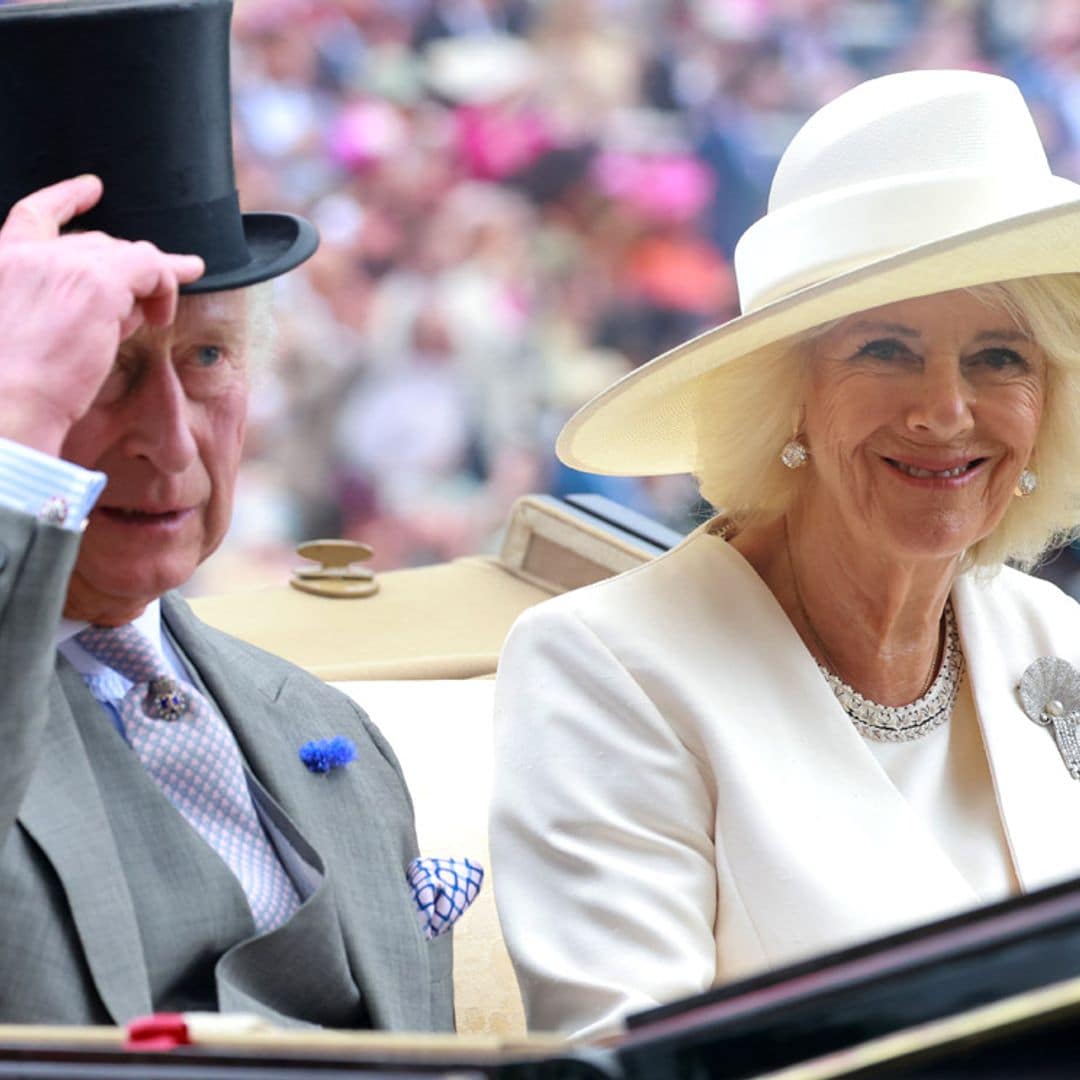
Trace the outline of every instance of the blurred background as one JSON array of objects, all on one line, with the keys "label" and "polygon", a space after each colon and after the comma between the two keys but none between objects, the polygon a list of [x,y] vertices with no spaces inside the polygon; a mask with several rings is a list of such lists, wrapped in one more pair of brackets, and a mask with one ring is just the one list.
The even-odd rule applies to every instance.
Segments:
[{"label": "blurred background", "polygon": [[[512,500],[525,492],[599,491],[677,528],[687,529],[703,514],[689,478],[605,479],[572,473],[553,459],[553,437],[572,410],[614,378],[687,337],[738,313],[730,259],[737,237],[764,210],[772,170],[785,144],[811,111],[865,77],[913,67],[961,67],[1002,72],[1017,81],[1036,114],[1055,172],[1080,179],[1080,4],[1075,0],[237,0],[234,29],[235,146],[243,207],[301,212],[319,225],[323,247],[305,267],[276,282],[279,329],[276,357],[256,374],[250,435],[232,533],[194,582],[193,591],[214,592],[285,581],[297,540],[342,535],[373,544],[377,569],[417,565],[493,549]],[[1065,552],[1046,571],[1080,592],[1075,552]]]}]

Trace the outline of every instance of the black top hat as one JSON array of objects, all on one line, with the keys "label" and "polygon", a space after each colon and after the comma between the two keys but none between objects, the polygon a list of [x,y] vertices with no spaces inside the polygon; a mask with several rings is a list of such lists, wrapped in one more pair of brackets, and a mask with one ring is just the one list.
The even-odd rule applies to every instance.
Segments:
[{"label": "black top hat", "polygon": [[232,158],[229,85],[229,0],[67,0],[63,2],[0,7],[0,221],[25,194],[81,173],[95,173],[105,182],[101,204],[73,221],[73,228],[101,230],[122,239],[149,240],[167,252],[201,255],[206,264],[205,276],[180,291],[192,293],[238,288],[282,274],[311,256],[319,240],[314,226],[297,216],[277,213],[240,214]]}]

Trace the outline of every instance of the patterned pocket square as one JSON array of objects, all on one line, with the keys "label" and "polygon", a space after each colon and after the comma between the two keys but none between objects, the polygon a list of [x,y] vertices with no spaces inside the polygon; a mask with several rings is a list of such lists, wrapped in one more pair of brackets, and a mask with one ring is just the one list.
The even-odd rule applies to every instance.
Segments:
[{"label": "patterned pocket square", "polygon": [[439,858],[418,858],[409,863],[407,880],[412,890],[422,933],[430,940],[445,932],[464,912],[479,893],[484,876],[481,864],[469,859]]}]

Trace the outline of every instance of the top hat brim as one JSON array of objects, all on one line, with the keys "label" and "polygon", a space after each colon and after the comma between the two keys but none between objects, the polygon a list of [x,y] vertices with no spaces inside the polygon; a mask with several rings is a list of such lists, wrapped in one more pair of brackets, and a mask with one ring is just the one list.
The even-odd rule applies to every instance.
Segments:
[{"label": "top hat brim", "polygon": [[229,60],[230,0],[59,0],[53,3],[0,4],[0,142],[4,163],[0,171],[0,219],[20,198],[65,178],[94,172],[105,185],[100,202],[68,224],[70,230],[97,230],[123,240],[152,242],[165,252],[201,255],[207,270],[202,278],[180,289],[185,295],[241,288],[285,273],[312,255],[318,243],[314,227],[285,213],[241,214],[232,153]]},{"label": "top hat brim", "polygon": [[1080,204],[1079,200],[1030,212],[868,262],[858,268],[805,287],[710,330],[656,358],[617,381],[578,410],[564,426],[555,445],[559,459],[575,469],[607,475],[646,476],[696,472],[699,462],[699,399],[703,389],[703,376],[778,342],[840,318],[894,302],[993,283],[1046,275],[1080,272]]},{"label": "top hat brim", "polygon": [[319,244],[319,234],[311,222],[292,214],[243,214],[242,219],[245,239],[250,258],[242,266],[207,272],[199,280],[180,286],[180,293],[189,296],[200,293],[220,293],[232,288],[241,288],[274,278],[298,266],[313,255]]},{"label": "top hat brim", "polygon": [[316,251],[319,241],[318,232],[312,224],[296,215],[281,213],[243,213],[241,221],[250,259],[238,267],[208,272],[194,282],[180,287],[180,293],[186,295],[237,289],[256,284],[283,274],[304,262]]}]

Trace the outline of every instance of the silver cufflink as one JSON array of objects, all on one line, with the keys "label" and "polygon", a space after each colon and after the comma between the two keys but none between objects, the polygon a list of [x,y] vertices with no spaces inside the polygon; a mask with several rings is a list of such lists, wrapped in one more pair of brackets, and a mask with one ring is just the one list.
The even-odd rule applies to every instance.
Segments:
[{"label": "silver cufflink", "polygon": [[37,515],[39,520],[48,524],[64,526],[68,519],[70,508],[68,501],[60,495],[52,495],[41,504]]}]

